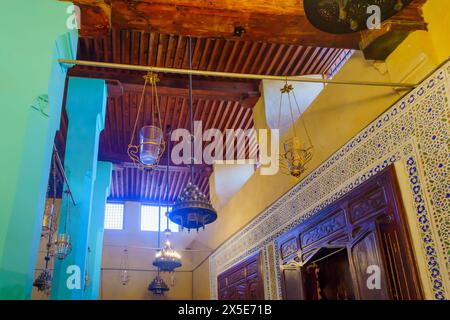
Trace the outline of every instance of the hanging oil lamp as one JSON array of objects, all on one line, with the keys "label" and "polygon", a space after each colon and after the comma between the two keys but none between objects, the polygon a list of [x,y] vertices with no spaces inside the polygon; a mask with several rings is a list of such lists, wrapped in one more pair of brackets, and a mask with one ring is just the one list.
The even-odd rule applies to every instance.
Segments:
[{"label": "hanging oil lamp", "polygon": [[88,245],[87,252],[87,257],[85,263],[85,269],[84,286],[84,291],[86,291],[90,284],[90,279],[88,269],[89,271],[89,263],[91,251],[90,247]]},{"label": "hanging oil lamp", "polygon": [[373,13],[368,8],[375,5],[380,9],[381,16],[379,21],[384,21],[390,18],[396,14],[409,4],[412,0],[304,0],[303,5],[306,16],[311,24],[320,30],[330,33],[336,34],[340,34],[358,32],[367,29],[367,21]]},{"label": "hanging oil lamp", "polygon": [[45,267],[33,283],[33,286],[37,288],[38,291],[43,292],[47,295],[51,294],[50,293],[52,282],[52,277],[51,273],[49,269],[49,263],[51,259],[51,250],[53,234],[54,230],[53,226],[54,220],[54,211],[56,200],[57,193],[56,188],[57,177],[56,176],[56,150],[53,151],[52,163],[53,195],[48,216],[47,221],[43,223],[48,227],[46,228],[48,239],[46,246]]},{"label": "hanging oil lamp", "polygon": [[47,235],[50,231],[50,226],[52,226],[53,225],[54,213],[55,206],[53,202],[51,203],[46,203],[45,207],[43,220],[42,225],[42,231],[41,236],[43,237]]},{"label": "hanging oil lamp", "polygon": [[[156,85],[159,79],[157,74],[150,72],[144,77],[145,82],[143,88],[131,138],[127,152],[136,167],[142,170],[144,169],[151,170],[157,166],[164,151],[165,147],[165,143],[163,135],[161,117],[159,105],[159,100]],[[140,115],[143,107],[145,98],[147,85],[150,85],[151,89],[150,110],[151,110],[150,123],[141,128],[138,140],[139,144],[135,145],[134,142]]]},{"label": "hanging oil lamp", "polygon": [[[169,227],[169,220],[168,216],[169,208],[169,203],[170,181],[169,177],[170,169],[169,171],[170,149],[170,126],[167,129],[167,136],[168,146],[167,150],[166,181],[166,229],[164,232],[166,237],[164,247],[156,252],[155,258],[153,262],[153,265],[163,272],[173,272],[177,268],[182,267],[181,259],[181,255],[176,251],[172,248],[170,240],[171,231]],[[160,248],[160,224],[158,230],[158,248]],[[159,206],[159,225],[161,222],[161,206]]]},{"label": "hanging oil lamp", "polygon": [[[194,142],[193,135],[194,131],[193,114],[192,81],[192,75],[190,72],[189,77],[189,106],[190,118],[191,146],[191,178],[188,184],[178,197],[169,214],[169,219],[173,222],[181,226],[182,231],[185,227],[189,231],[192,229],[198,230],[213,222],[217,219],[217,213],[207,196],[201,192],[197,185],[194,184]],[[190,37],[189,40],[189,67],[192,71],[192,42]]]},{"label": "hanging oil lamp", "polygon": [[54,244],[55,244],[55,256],[60,260],[65,259],[70,253],[72,249],[71,241],[70,228],[70,210],[69,199],[68,195],[69,191],[64,191],[65,198],[66,196],[65,220],[63,232],[58,234],[57,239]]},{"label": "hanging oil lamp", "polygon": [[169,291],[169,287],[168,286],[160,276],[160,274],[159,269],[157,275],[154,279],[153,279],[148,288],[149,291],[156,295],[162,295],[168,291]]},{"label": "hanging oil lamp", "polygon": [[[292,127],[294,134],[292,138],[287,139],[284,143],[284,153],[281,157],[285,159],[285,164],[290,175],[298,179],[306,171],[306,165],[312,158],[312,152],[313,148],[310,137],[305,122],[295,95],[293,86],[286,82],[283,88],[280,89],[281,94],[280,99],[279,115],[278,126],[280,127],[281,112],[282,108],[283,96],[287,95]],[[292,105],[292,100],[294,101],[300,118],[304,127],[307,138],[308,144],[297,134],[296,122],[294,118],[294,113]]]},{"label": "hanging oil lamp", "polygon": [[123,252],[122,258],[121,265],[120,282],[121,280],[122,285],[127,285],[130,279],[129,277],[128,270],[128,249],[125,248]]}]

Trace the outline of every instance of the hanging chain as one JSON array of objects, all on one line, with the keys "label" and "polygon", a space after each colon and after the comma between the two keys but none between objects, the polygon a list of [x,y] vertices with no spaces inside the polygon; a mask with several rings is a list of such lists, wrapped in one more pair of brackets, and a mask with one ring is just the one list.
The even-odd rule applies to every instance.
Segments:
[{"label": "hanging chain", "polygon": [[281,126],[281,115],[283,96],[285,94],[287,94],[289,103],[290,114],[294,133],[294,136],[297,136],[296,122],[294,118],[292,107],[291,98],[291,93],[299,115],[300,120],[302,124],[305,129],[305,131],[308,141],[309,146],[308,149],[311,149],[313,146],[311,138],[304,119],[304,113],[302,113],[298,102],[295,95],[293,86],[287,82],[286,78],[285,84],[280,90],[281,94],[280,101],[278,121],[278,128],[282,127]]},{"label": "hanging chain", "polygon": [[170,187],[170,181],[169,177],[170,167],[170,160],[171,140],[170,138],[171,134],[170,129],[168,129],[167,132],[167,164],[166,183],[166,228],[169,229],[169,213]]}]

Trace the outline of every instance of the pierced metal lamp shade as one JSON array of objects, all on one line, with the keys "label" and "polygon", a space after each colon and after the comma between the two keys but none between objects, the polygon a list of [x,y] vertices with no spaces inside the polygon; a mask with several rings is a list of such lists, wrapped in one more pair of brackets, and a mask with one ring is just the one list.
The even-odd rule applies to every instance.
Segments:
[{"label": "pierced metal lamp shade", "polygon": [[32,285],[37,288],[39,292],[44,292],[48,294],[51,288],[52,282],[52,277],[50,272],[48,269],[44,269],[40,274],[35,280]]},{"label": "pierced metal lamp shade", "polygon": [[170,241],[167,240],[163,249],[157,252],[155,256],[155,260],[153,261],[153,265],[159,269],[164,272],[173,272],[177,268],[182,266],[181,259],[181,255],[171,247]]},{"label": "pierced metal lamp shade", "polygon": [[217,213],[207,196],[201,192],[197,186],[191,183],[189,183],[185,189],[180,194],[168,215],[171,221],[181,226],[181,229],[187,228],[188,230],[193,229],[205,228],[205,225],[212,223],[217,219]]},{"label": "pierced metal lamp shade", "polygon": [[312,154],[309,149],[305,149],[303,141],[298,137],[294,137],[288,140],[284,144],[284,148],[285,152],[284,157],[287,163],[288,168],[291,175],[298,178],[303,174],[306,169],[306,164],[312,159]]},{"label": "pierced metal lamp shade", "polygon": [[368,7],[374,5],[379,7],[381,11],[381,21],[387,20],[396,14],[412,1],[410,0],[304,0],[303,3],[306,15],[311,24],[320,30],[330,33],[337,34],[353,33],[367,29],[367,20],[373,15],[372,11],[367,12]]},{"label": "pierced metal lamp shade", "polygon": [[148,288],[149,291],[156,295],[162,295],[166,292],[169,291],[169,288],[162,278],[158,275],[157,275],[150,284]]}]

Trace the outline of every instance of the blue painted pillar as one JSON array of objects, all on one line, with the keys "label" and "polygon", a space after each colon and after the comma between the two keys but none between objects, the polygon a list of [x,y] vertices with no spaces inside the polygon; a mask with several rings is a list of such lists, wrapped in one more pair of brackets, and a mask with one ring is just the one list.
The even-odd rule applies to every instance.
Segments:
[{"label": "blue painted pillar", "polygon": [[[72,252],[62,261],[56,259],[52,286],[52,299],[82,299],[84,294],[86,262],[88,247],[88,236],[92,205],[94,186],[96,175],[99,140],[99,136],[104,127],[107,91],[104,80],[70,77],[68,85],[67,100],[66,106],[68,117],[68,132],[65,157],[65,167],[71,189],[76,202],[76,207],[68,198],[64,198],[61,209],[59,233],[63,232],[67,213],[65,209],[67,204],[70,214],[70,222],[67,227],[72,239]],[[71,283],[79,283],[80,287],[68,287],[67,281],[71,275],[75,277],[79,276],[79,280]],[[73,272],[68,274],[68,270]]]},{"label": "blue painted pillar", "polygon": [[104,224],[105,209],[107,197],[109,196],[112,170],[112,164],[108,162],[103,162],[99,161],[97,165],[97,174],[94,188],[92,208],[91,218],[89,232],[89,245],[90,251],[87,265],[88,269],[89,282],[84,297],[85,299],[94,300],[98,299],[100,285],[101,275],[102,249],[103,249]]},{"label": "blue painted pillar", "polygon": [[66,24],[68,17],[66,10],[69,4],[55,1],[38,1],[10,0],[1,2],[0,19],[2,26],[9,26],[0,28],[0,38],[2,42],[0,53],[0,91],[2,115],[0,117],[0,144],[1,148],[0,167],[4,168],[0,180],[0,299],[30,299],[39,244],[46,193],[50,169],[52,150],[55,134],[59,127],[61,110],[67,69],[57,62],[57,58],[76,59],[78,36],[76,30],[68,30]]}]

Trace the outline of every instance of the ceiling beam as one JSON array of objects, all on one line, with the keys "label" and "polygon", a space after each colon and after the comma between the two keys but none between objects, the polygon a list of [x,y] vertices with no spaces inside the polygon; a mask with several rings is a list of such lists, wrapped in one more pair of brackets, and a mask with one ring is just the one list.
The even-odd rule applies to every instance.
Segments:
[{"label": "ceiling beam", "polygon": [[[117,154],[108,154],[100,152],[97,160],[102,161],[110,162],[114,164],[116,169],[127,168],[125,167],[131,168],[135,167],[127,155]],[[195,164],[194,167],[194,174],[201,175],[210,176],[213,170],[211,165],[203,164]],[[169,166],[169,172],[190,172],[190,166],[182,164],[183,165],[176,165],[171,162]],[[162,158],[159,163],[155,170],[160,171],[167,171],[167,158]]]},{"label": "ceiling beam", "polygon": [[[82,37],[96,37],[107,34],[113,28],[120,30],[139,30],[158,33],[200,37],[250,40],[281,44],[339,48],[358,49],[361,38],[360,33],[340,34],[332,34],[320,31],[311,24],[305,14],[302,0],[286,0],[282,1],[266,0],[233,0],[221,1],[199,0],[61,0],[73,2],[81,8],[81,27],[79,32]],[[423,22],[422,5],[427,0],[413,0],[411,4],[389,20]],[[409,26],[414,27],[414,23]]]},{"label": "ceiling beam", "polygon": [[[193,81],[193,94],[195,98],[213,100],[239,101],[243,106],[252,108],[260,97],[259,85],[261,81],[235,80],[206,79],[195,77]],[[94,69],[88,69],[79,66],[69,69],[68,76],[91,78],[104,79],[108,81],[108,92],[111,97],[119,96],[124,92],[141,92],[143,85],[143,77],[145,73],[136,72],[132,73],[125,73],[114,70],[107,70],[98,68]],[[160,80],[157,86],[159,96],[183,97],[188,98],[188,78],[184,76],[170,76],[159,74]]]},{"label": "ceiling beam", "polygon": [[319,31],[310,24],[305,15],[303,8],[302,1],[294,0],[275,1],[271,0],[253,0],[249,1],[235,0],[221,1],[199,0],[136,0],[132,1],[124,0],[62,0],[73,2],[81,8],[81,24],[80,35],[93,37],[105,34],[112,28],[150,31],[154,32],[205,37],[237,38],[265,42],[292,44],[300,44],[306,46],[318,46],[346,48],[358,48],[359,34],[334,35]]}]

